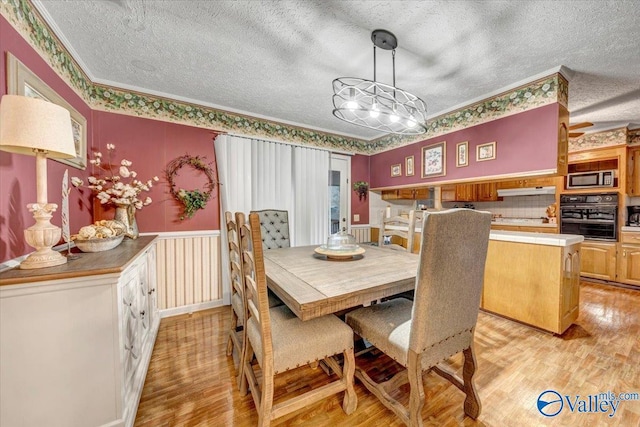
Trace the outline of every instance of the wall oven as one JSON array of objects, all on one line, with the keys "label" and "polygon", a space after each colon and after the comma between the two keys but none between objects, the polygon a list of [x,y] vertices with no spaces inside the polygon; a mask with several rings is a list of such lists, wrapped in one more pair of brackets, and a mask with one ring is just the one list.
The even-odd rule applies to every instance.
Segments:
[{"label": "wall oven", "polygon": [[584,236],[584,239],[608,241],[617,241],[618,199],[618,193],[606,193],[600,194],[561,195],[560,202],[560,232],[563,234],[576,234]]}]

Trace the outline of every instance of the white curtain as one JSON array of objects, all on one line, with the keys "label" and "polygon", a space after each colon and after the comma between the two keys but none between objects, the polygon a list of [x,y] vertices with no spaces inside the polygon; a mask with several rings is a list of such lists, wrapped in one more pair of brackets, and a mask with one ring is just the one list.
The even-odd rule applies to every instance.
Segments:
[{"label": "white curtain", "polygon": [[329,151],[302,147],[267,141],[227,135],[220,135],[214,140],[220,192],[221,263],[223,290],[223,304],[229,304],[231,292],[228,253],[228,243],[224,218],[224,211],[248,213],[252,210],[273,209],[280,209],[289,211],[290,232],[292,245],[298,246],[324,243],[329,233]]},{"label": "white curtain", "polygon": [[293,223],[290,228],[293,232],[292,246],[300,246],[325,243],[329,234],[329,215],[330,211],[329,192],[329,151],[311,149],[303,147],[294,147],[293,164],[295,212]]}]

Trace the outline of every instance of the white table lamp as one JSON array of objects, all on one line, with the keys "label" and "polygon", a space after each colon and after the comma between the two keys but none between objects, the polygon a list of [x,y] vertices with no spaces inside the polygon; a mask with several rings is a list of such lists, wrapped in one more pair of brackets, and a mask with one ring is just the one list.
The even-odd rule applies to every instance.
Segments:
[{"label": "white table lamp", "polygon": [[69,111],[53,103],[38,99],[15,95],[4,95],[0,102],[0,150],[15,153],[36,156],[36,172],[37,202],[26,205],[33,214],[36,224],[24,230],[25,241],[37,250],[29,255],[20,265],[20,269],[32,269],[55,266],[66,263],[67,258],[51,248],[60,241],[61,229],[51,224],[52,213],[56,211],[58,205],[47,203],[47,157],[64,158],[74,158],[76,154]]}]

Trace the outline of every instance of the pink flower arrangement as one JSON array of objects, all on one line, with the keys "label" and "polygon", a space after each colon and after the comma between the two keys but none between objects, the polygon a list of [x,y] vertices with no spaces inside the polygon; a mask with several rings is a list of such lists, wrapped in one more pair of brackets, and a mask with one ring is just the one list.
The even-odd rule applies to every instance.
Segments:
[{"label": "pink flower arrangement", "polygon": [[[88,177],[86,187],[90,189],[95,193],[101,204],[108,204],[116,206],[134,206],[137,210],[153,202],[149,196],[143,199],[139,195],[144,191],[150,191],[154,181],[156,182],[160,179],[156,176],[146,181],[137,180],[137,174],[134,170],[130,169],[132,162],[128,160],[124,159],[118,164],[112,161],[115,144],[107,144],[107,149],[109,157],[107,164],[102,162],[103,156],[101,152],[94,152],[90,163],[103,172],[98,175]],[[84,186],[83,180],[77,177],[72,177],[71,182],[74,187],[79,187]],[[113,170],[117,167],[117,172]]]}]

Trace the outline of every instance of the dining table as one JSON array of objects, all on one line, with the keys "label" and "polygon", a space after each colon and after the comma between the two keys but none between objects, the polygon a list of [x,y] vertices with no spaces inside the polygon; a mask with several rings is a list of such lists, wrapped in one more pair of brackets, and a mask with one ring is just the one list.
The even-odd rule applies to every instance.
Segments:
[{"label": "dining table", "polygon": [[354,256],[335,258],[316,253],[317,245],[264,250],[264,263],[268,288],[273,292],[303,321],[352,308],[369,304],[377,300],[414,289],[419,261],[419,255],[407,252],[373,246],[360,246],[365,252]]}]

